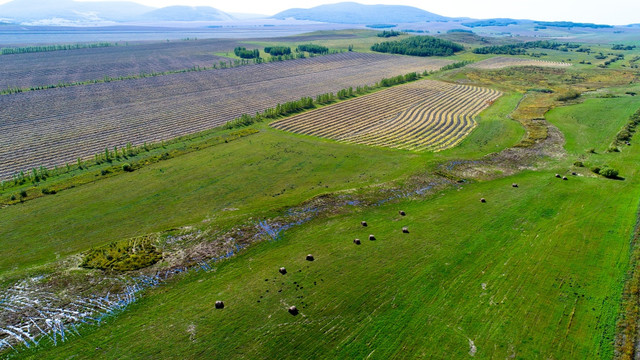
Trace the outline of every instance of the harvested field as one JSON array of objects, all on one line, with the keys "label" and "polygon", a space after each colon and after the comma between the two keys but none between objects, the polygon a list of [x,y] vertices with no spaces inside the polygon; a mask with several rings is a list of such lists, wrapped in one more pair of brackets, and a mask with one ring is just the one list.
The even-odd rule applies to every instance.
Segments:
[{"label": "harvested field", "polygon": [[492,89],[452,84],[436,81],[424,80],[389,89],[272,123],[275,128],[292,132],[328,138],[344,142],[421,151],[438,151],[453,147],[472,131],[476,124],[473,117],[479,113],[499,97],[501,93]]},{"label": "harvested field", "polygon": [[196,41],[180,41],[136,44],[127,46],[124,42],[117,46],[60,51],[4,55],[0,56],[0,88],[17,87],[21,88],[102,79],[106,76],[114,77],[166,71],[180,70],[196,66],[207,67],[230,59],[214,55],[215,52],[231,51],[238,43],[233,40],[198,40]]},{"label": "harvested field", "polygon": [[499,69],[516,66],[528,66],[551,67],[568,67],[573,65],[569,63],[549,61],[538,60],[510,57],[493,57],[467,66],[471,68],[488,70]]},{"label": "harvested field", "polygon": [[416,71],[435,70],[452,62],[448,60],[358,53],[345,53],[326,56],[218,70],[177,74],[148,78],[30,92],[0,96],[0,133],[7,135],[0,138],[0,178],[9,178],[16,172],[34,167],[59,165],[104,151],[105,147],[122,146],[129,142],[135,145],[170,138],[216,127],[244,113],[252,114],[280,103],[328,92],[334,92],[350,86],[370,85],[383,78]]}]

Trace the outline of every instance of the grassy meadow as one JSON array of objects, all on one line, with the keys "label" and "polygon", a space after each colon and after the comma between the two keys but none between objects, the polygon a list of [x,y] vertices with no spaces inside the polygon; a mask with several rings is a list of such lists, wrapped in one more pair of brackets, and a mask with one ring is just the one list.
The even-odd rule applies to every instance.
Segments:
[{"label": "grassy meadow", "polygon": [[[100,328],[88,329],[78,340],[34,354],[51,358],[165,358],[186,357],[225,358],[364,358],[379,359],[412,357],[442,359],[469,357],[472,352],[475,358],[559,358],[566,359],[611,358],[618,307],[629,258],[629,242],[636,219],[640,182],[638,146],[634,144],[620,153],[602,154],[607,161],[618,166],[625,181],[601,178],[584,169],[567,181],[553,177],[556,172],[567,173],[569,159],[553,168],[541,171],[526,171],[514,176],[480,183],[465,184],[424,199],[410,199],[371,208],[351,208],[288,231],[281,241],[262,243],[206,273],[194,273],[153,290],[124,313]],[[563,131],[572,131],[577,117],[585,127],[599,128],[602,120],[592,100],[566,107],[550,114],[550,121]],[[583,141],[602,149],[619,129],[613,124],[594,131],[583,131]],[[603,99],[620,111],[608,114],[621,126],[629,115],[626,99]],[[294,304],[301,312],[295,318],[285,310]],[[224,310],[214,310],[215,300],[226,301]],[[290,271],[284,276],[276,270],[283,265]],[[583,152],[568,144],[567,149],[571,154]],[[316,256],[313,262],[304,261],[306,253]],[[353,238],[361,238],[362,246],[353,245]],[[405,218],[397,214],[400,208],[408,213]],[[366,240],[369,233],[377,236],[375,241]],[[361,219],[369,223],[368,229],[360,226]],[[406,235],[399,230],[406,225],[410,232]]]},{"label": "grassy meadow", "polygon": [[[447,186],[428,195],[378,201],[376,206],[346,205],[321,213],[310,221],[286,230],[279,239],[257,242],[228,259],[214,263],[212,270],[184,272],[146,291],[136,302],[97,325],[84,325],[64,343],[20,350],[15,357],[29,359],[317,359],[406,359],[614,359],[623,292],[633,264],[632,249],[640,198],[640,141],[637,136],[618,151],[608,151],[617,134],[640,107],[638,73],[622,67],[622,60],[605,69],[582,63],[566,69],[524,68],[485,70],[463,68],[438,72],[426,78],[499,89],[504,94],[476,118],[477,126],[457,147],[436,153],[407,151],[350,144],[277,130],[262,122],[248,126],[258,132],[154,163],[0,209],[0,249],[11,256],[0,256],[0,287],[19,279],[49,271],[47,265],[117,240],[185,228],[221,231],[287,213],[288,209],[325,194],[348,193],[376,196],[375,189],[398,186],[415,178],[447,177]],[[250,42],[259,46],[311,43],[366,52],[374,42],[393,40],[374,36],[379,31],[351,30],[314,33],[277,42]],[[487,166],[487,174],[462,180],[452,164],[464,162]],[[593,58],[593,54],[550,51],[539,59],[576,62]],[[545,120],[559,130],[562,138],[541,151],[549,130]],[[592,173],[591,167],[610,167],[620,171],[617,180]],[[491,57],[465,51],[450,58],[476,61]],[[74,267],[64,270],[79,280],[87,270]],[[219,129],[206,134],[212,138],[232,131]],[[571,89],[583,93],[560,101]],[[225,309],[214,309],[217,300],[225,301]],[[286,309],[295,305],[300,312],[293,316]],[[484,157],[508,149],[505,156]],[[605,52],[606,45],[589,45]],[[124,277],[133,273],[105,273]]]}]

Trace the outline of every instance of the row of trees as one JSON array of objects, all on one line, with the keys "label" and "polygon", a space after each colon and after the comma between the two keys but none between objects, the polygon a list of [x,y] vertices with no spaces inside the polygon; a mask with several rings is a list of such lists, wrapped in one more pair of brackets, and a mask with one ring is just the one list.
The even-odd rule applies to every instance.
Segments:
[{"label": "row of trees", "polygon": [[418,56],[448,56],[452,55],[456,52],[464,50],[462,45],[449,41],[436,38],[429,36],[415,36],[409,38],[397,41],[390,41],[376,44],[371,47],[371,51]]},{"label": "row of trees", "polygon": [[[387,87],[417,80],[422,76],[414,72],[405,75],[401,75],[391,78],[384,78],[373,86],[359,86],[354,89],[351,87],[338,91],[337,94],[329,93],[318,95],[315,99],[308,97],[304,97],[299,100],[289,102],[282,104],[277,104],[275,108],[269,108],[264,111],[253,116],[245,114],[225,124],[222,128],[231,129],[245,127],[268,119],[272,119],[297,113],[306,110],[314,108],[319,105],[329,104],[339,99],[344,99],[368,93],[378,88]],[[427,75],[426,71],[423,75]]]},{"label": "row of trees", "polygon": [[568,49],[579,48],[580,44],[565,43],[561,43],[544,40],[545,41],[538,41],[528,42],[506,45],[481,47],[473,49],[473,53],[480,54],[490,54],[513,55],[517,55],[526,54],[526,49],[538,48],[564,51],[568,51]]},{"label": "row of trees", "polygon": [[118,46],[118,43],[99,42],[101,43],[83,44],[74,44],[54,45],[32,46],[25,47],[1,48],[1,54],[4,55],[41,52],[68,50],[88,48],[98,48],[103,47]]},{"label": "row of trees", "polygon": [[270,54],[272,56],[277,56],[288,55],[292,53],[291,49],[290,47],[280,46],[274,46],[270,47],[265,47],[264,50],[265,52]]},{"label": "row of trees", "polygon": [[380,37],[386,38],[399,36],[400,35],[406,34],[406,33],[398,31],[392,30],[385,30],[383,31],[378,33],[377,36]]},{"label": "row of trees", "polygon": [[258,58],[260,57],[260,53],[258,49],[251,50],[247,50],[245,47],[236,47],[234,50],[234,54],[239,57],[243,59],[253,59]]},{"label": "row of trees", "polygon": [[319,45],[313,44],[302,44],[297,47],[297,52],[302,52],[302,51],[311,53],[316,54],[326,54],[330,51],[327,47]]}]

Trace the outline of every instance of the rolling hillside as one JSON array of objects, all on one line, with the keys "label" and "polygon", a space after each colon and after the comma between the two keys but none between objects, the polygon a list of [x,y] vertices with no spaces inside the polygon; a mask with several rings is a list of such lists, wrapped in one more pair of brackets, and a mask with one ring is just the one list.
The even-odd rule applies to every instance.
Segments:
[{"label": "rolling hillside", "polygon": [[413,7],[392,5],[365,5],[352,2],[344,2],[335,4],[323,5],[308,9],[293,8],[279,13],[273,16],[275,19],[283,19],[294,18],[298,20],[307,20],[323,22],[365,24],[392,23],[406,23],[430,21],[440,21],[447,20],[448,18]]}]

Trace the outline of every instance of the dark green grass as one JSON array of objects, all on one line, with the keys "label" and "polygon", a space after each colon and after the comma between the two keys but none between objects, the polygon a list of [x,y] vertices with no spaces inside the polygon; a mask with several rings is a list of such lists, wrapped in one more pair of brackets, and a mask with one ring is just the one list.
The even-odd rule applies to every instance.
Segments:
[{"label": "dark green grass", "polygon": [[[629,243],[640,195],[639,150],[634,145],[625,152],[606,154],[608,161],[615,161],[625,176],[624,182],[592,176],[571,176],[567,182],[553,177],[554,171],[528,171],[512,177],[454,188],[423,200],[409,200],[374,208],[351,208],[342,213],[289,230],[281,241],[258,244],[234,259],[220,263],[213,272],[192,274],[149,292],[141,301],[103,327],[85,330],[85,335],[56,348],[43,349],[35,358],[294,358],[424,358],[447,359],[469,357],[469,339],[477,346],[476,359],[503,358],[533,359],[538,358],[586,359],[612,358],[614,327],[629,257]],[[589,126],[597,126],[601,116],[589,111],[591,102],[567,108]],[[597,131],[583,131],[585,137],[599,147],[618,131],[613,126]],[[553,120],[560,130],[569,131],[575,125],[568,116]],[[293,318],[286,310],[291,304],[299,307],[301,314]],[[215,300],[225,300],[225,310],[214,310]],[[276,270],[284,265],[290,273],[282,277]],[[308,252],[316,256],[314,263],[303,260]],[[364,241],[359,247],[351,242],[356,236]],[[367,220],[370,226],[363,229],[359,221]],[[376,242],[365,239],[370,234],[376,234]],[[402,234],[401,227],[408,226],[410,234]],[[399,208],[407,212],[406,218],[398,215]],[[477,201],[482,197],[487,199],[486,205]]]}]

